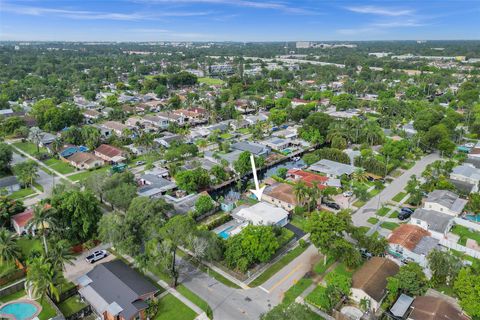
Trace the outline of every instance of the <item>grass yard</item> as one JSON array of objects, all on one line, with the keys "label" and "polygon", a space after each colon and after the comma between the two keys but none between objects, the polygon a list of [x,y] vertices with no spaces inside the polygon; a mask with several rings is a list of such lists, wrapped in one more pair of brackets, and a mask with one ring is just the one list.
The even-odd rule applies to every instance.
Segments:
[{"label": "grass yard", "polygon": [[387,222],[383,222],[380,226],[385,229],[392,230],[396,229],[399,225],[399,224],[394,222],[390,222],[386,221]]},{"label": "grass yard", "polygon": [[104,167],[94,170],[90,170],[82,172],[68,176],[69,179],[74,182],[83,180],[95,173],[104,172],[108,171],[110,168],[110,166],[104,166]]},{"label": "grass yard", "polygon": [[313,280],[309,278],[302,278],[290,288],[285,292],[284,297],[282,303],[285,303],[290,304],[294,302],[296,298],[306,290],[313,282]]},{"label": "grass yard", "polygon": [[208,317],[212,319],[213,317],[213,312],[211,308],[206,301],[205,301],[200,297],[191,291],[182,284],[180,284],[176,289],[184,296],[189,300],[196,305],[206,313]]},{"label": "grass yard", "polygon": [[53,306],[45,299],[41,300],[37,300],[37,302],[41,304],[42,308],[42,310],[39,316],[37,317],[41,320],[48,320],[56,316],[57,313],[56,312]]},{"label": "grass yard", "polygon": [[15,293],[5,296],[1,298],[0,299],[0,304],[6,303],[11,301],[19,299],[25,296],[26,294],[24,290],[22,290]]},{"label": "grass yard", "polygon": [[9,198],[14,199],[20,199],[36,194],[36,193],[37,192],[30,188],[23,188],[19,190],[14,192],[8,196]]},{"label": "grass yard", "polygon": [[382,208],[378,210],[376,214],[379,216],[383,216],[382,217],[386,215],[391,209],[388,207],[382,207]]},{"label": "grass yard", "polygon": [[375,225],[377,222],[378,224],[379,219],[374,217],[370,217],[367,221],[369,223]]},{"label": "grass yard", "polygon": [[398,169],[394,170],[394,171],[390,173],[390,177],[391,176],[395,178],[399,177],[402,173],[402,171]]},{"label": "grass yard", "polygon": [[75,168],[67,163],[58,159],[52,158],[47,160],[43,161],[47,166],[56,171],[62,174],[67,174],[71,173],[75,171]]},{"label": "grass yard", "polygon": [[281,233],[277,238],[280,248],[284,246],[286,244],[294,237],[294,233],[291,231],[285,228],[281,228]]},{"label": "grass yard", "polygon": [[329,304],[330,304],[328,295],[325,287],[321,285],[319,285],[309,294],[307,295],[306,300],[308,302],[324,311],[330,311],[329,308]]},{"label": "grass yard", "polygon": [[224,81],[220,79],[216,79],[208,77],[200,77],[202,78],[198,78],[198,83],[203,83],[209,85],[220,85],[224,84]]},{"label": "grass yard", "polygon": [[29,239],[25,237],[21,237],[17,242],[17,244],[19,247],[23,258],[27,258],[33,250],[34,251],[41,251],[43,250],[42,243],[39,239]]},{"label": "grass yard", "polygon": [[228,133],[223,133],[222,135],[221,133],[219,137],[224,140],[227,140],[232,138],[233,136],[232,134]]},{"label": "grass yard", "polygon": [[346,267],[345,264],[341,263],[339,263],[332,271],[332,272],[340,274],[345,276],[350,277],[352,276],[355,270],[351,270]]},{"label": "grass yard", "polygon": [[359,208],[365,205],[366,201],[359,200],[353,203],[353,205],[358,208]]},{"label": "grass yard", "polygon": [[327,261],[325,265],[324,263],[324,259],[321,259],[314,267],[314,272],[318,274],[319,275],[323,274],[335,261],[336,260],[332,257],[327,257]]},{"label": "grass yard", "polygon": [[464,246],[466,245],[467,239],[471,239],[475,240],[479,245],[480,243],[480,232],[478,232],[472,231],[465,227],[460,225],[456,225],[452,228],[451,232],[456,235],[460,236],[458,243]]},{"label": "grass yard", "polygon": [[153,320],[193,320],[197,316],[196,313],[171,294],[168,294],[162,298],[159,302],[159,311],[157,315]]},{"label": "grass yard", "polygon": [[396,202],[400,202],[407,194],[406,192],[401,192],[399,193],[392,198],[392,200]]},{"label": "grass yard", "polygon": [[34,187],[42,192],[44,192],[44,190],[43,186],[36,182],[34,182],[33,185]]},{"label": "grass yard", "polygon": [[81,310],[87,306],[85,303],[80,300],[79,296],[75,295],[65,300],[58,305],[58,307],[65,317],[69,317],[70,316]]},{"label": "grass yard", "polygon": [[391,218],[398,218],[398,216],[399,212],[397,211],[395,211],[388,216]]},{"label": "grass yard", "polygon": [[286,254],[278,261],[272,265],[253,281],[250,284],[250,286],[255,287],[261,285],[288,264],[301,254],[307,249],[307,246],[304,247],[298,246]]},{"label": "grass yard", "polygon": [[[36,153],[37,153],[37,147],[34,143],[26,142],[17,142],[12,144],[14,145],[14,146],[28,154],[33,155]],[[39,148],[39,151],[42,152],[47,152],[47,149],[43,148]]]},{"label": "grass yard", "polygon": [[299,215],[295,215],[294,213],[292,220],[289,222],[293,225],[297,227],[303,231],[306,231],[307,227],[307,220],[306,218]]}]

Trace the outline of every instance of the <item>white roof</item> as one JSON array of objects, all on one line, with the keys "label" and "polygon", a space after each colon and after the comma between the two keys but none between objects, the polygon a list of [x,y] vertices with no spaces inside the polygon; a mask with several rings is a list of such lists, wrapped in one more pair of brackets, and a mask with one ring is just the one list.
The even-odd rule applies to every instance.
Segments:
[{"label": "white roof", "polygon": [[288,212],[285,210],[264,202],[260,202],[248,208],[244,208],[237,212],[236,215],[238,217],[248,221],[255,225],[269,225],[276,224],[282,220],[288,217]]}]

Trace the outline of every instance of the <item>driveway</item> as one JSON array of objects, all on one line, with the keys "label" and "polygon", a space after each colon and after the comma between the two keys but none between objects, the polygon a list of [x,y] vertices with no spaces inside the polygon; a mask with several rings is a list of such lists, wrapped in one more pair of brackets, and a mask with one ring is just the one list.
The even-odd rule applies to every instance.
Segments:
[{"label": "driveway", "polygon": [[65,270],[64,274],[65,278],[77,284],[76,280],[81,276],[93,269],[96,265],[116,259],[116,255],[110,254],[105,258],[92,264],[91,264],[85,260],[86,256],[95,250],[99,250],[106,249],[110,247],[108,244],[102,244],[77,256],[75,260],[72,261],[73,265],[67,263],[65,266]]},{"label": "driveway", "polygon": [[355,226],[371,226],[367,221],[367,219],[375,215],[375,213],[382,204],[391,200],[395,195],[404,190],[405,186],[412,175],[420,177],[426,166],[442,158],[436,153],[428,155],[417,161],[413,167],[406,171],[400,176],[392,181],[381,193],[371,199],[362,207],[357,210],[352,216],[352,220]]}]

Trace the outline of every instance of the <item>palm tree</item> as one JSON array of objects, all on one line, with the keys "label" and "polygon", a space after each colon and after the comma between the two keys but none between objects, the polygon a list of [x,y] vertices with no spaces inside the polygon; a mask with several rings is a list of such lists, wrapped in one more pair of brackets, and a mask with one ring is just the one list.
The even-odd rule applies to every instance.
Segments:
[{"label": "palm tree", "polygon": [[359,182],[365,182],[368,180],[368,176],[365,170],[366,169],[361,168],[357,168],[352,175],[352,178],[358,181]]},{"label": "palm tree", "polygon": [[39,146],[42,136],[42,131],[37,127],[32,127],[29,132],[29,139],[36,144],[37,150],[37,154],[39,151]]},{"label": "palm tree", "polygon": [[297,200],[300,204],[303,204],[308,197],[309,195],[308,193],[309,191],[307,186],[303,180],[300,181],[294,185],[293,190],[295,196]]},{"label": "palm tree", "polygon": [[38,228],[39,224],[42,228],[42,235],[45,254],[48,254],[48,250],[46,238],[46,231],[47,227],[52,227],[54,224],[53,210],[50,205],[46,205],[38,204],[33,209],[33,216],[28,225],[28,229],[33,231]]},{"label": "palm tree", "polygon": [[56,287],[56,283],[58,283],[58,274],[59,274],[52,264],[43,256],[34,258],[28,265],[27,272],[27,278],[26,285],[32,289],[33,289],[33,296],[43,299],[45,296],[47,294],[55,297],[58,302],[59,298],[59,292]]},{"label": "palm tree", "polygon": [[72,253],[70,247],[67,240],[61,240],[51,243],[51,247],[47,259],[53,266],[57,270],[64,270],[66,263],[73,265],[72,261],[76,258]]},{"label": "palm tree", "polygon": [[20,253],[19,249],[16,242],[17,238],[16,234],[13,233],[4,228],[0,228],[0,264],[9,261],[13,261],[19,257]]}]

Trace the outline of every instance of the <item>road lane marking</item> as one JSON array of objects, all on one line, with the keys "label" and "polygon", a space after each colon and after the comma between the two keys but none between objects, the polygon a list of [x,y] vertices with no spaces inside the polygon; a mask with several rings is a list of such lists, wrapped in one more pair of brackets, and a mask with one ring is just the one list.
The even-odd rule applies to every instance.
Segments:
[{"label": "road lane marking", "polygon": [[273,290],[284,282],[289,278],[291,277],[291,275],[297,271],[302,267],[303,267],[303,263],[301,263],[296,267],[280,280],[269,290],[270,292],[275,291]]},{"label": "road lane marking", "polygon": [[269,294],[271,292],[269,291],[263,287],[261,286],[259,286],[259,288]]}]

